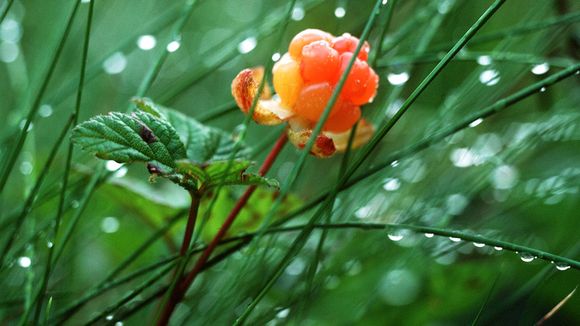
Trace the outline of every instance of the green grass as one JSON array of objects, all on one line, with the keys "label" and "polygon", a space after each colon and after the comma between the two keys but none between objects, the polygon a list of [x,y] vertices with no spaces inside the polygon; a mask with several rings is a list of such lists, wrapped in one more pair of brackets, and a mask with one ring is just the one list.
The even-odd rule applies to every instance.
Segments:
[{"label": "green grass", "polygon": [[[257,0],[179,1],[70,2],[57,7],[40,1],[0,0],[0,109],[5,118],[0,132],[2,164],[0,172],[0,249],[3,253],[0,269],[0,324],[90,325],[123,323],[128,326],[152,322],[171,289],[176,271],[187,273],[208,244],[203,241],[221,223],[245,187],[220,186],[202,199],[194,240],[186,256],[178,256],[188,211],[188,193],[160,178],[151,183],[145,166],[102,163],[69,142],[71,127],[96,115],[112,111],[131,112],[131,98],[145,96],[237,137],[230,162],[245,143],[257,169],[282,129],[257,125],[238,111],[230,93],[230,81],[242,69],[260,64],[271,70],[273,53],[283,53],[292,36],[306,28],[319,28],[335,34],[347,32],[372,43],[371,61],[381,80],[376,100],[363,108],[363,114],[377,129],[368,145],[322,161],[307,154],[313,139],[302,152],[288,144],[267,176],[280,181],[280,191],[264,188],[246,205],[240,218],[254,223],[246,228],[234,224],[234,233],[223,239],[175,312],[171,324],[407,325],[444,324],[533,324],[542,318],[578,286],[580,247],[578,240],[580,141],[578,34],[580,6],[573,1],[479,0],[346,1],[306,0],[293,2]],[[579,324],[577,295],[573,295],[548,321],[558,324]],[[156,43],[151,50],[136,45],[141,35],[154,35]],[[256,48],[239,52],[239,43],[256,40]],[[326,120],[339,93],[336,89],[321,120]],[[167,44],[176,41],[181,45],[175,52],[166,51]],[[323,121],[318,122],[314,134],[321,132]]]}]

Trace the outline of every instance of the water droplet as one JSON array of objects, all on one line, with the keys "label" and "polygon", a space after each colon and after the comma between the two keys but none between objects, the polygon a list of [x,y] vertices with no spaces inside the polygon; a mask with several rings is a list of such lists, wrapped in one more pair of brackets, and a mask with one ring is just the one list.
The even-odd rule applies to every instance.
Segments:
[{"label": "water droplet", "polygon": [[388,105],[386,112],[385,110],[385,115],[390,118],[391,118],[399,111],[403,104],[404,103],[403,100],[399,99],[397,99]]},{"label": "water droplet", "polygon": [[546,87],[541,87],[540,92],[545,92],[546,91]]},{"label": "water droplet", "polygon": [[138,38],[137,44],[139,48],[145,51],[151,50],[151,49],[155,48],[156,44],[156,38],[152,35],[143,35]]},{"label": "water droplet", "polygon": [[454,0],[442,0],[444,1],[440,1],[437,7],[438,12],[443,15],[444,14],[448,13],[452,7],[454,2]]},{"label": "water droplet", "polygon": [[502,247],[498,246],[494,246],[494,250],[498,251],[502,251],[504,249]]},{"label": "water droplet", "polygon": [[20,40],[22,36],[22,29],[20,23],[16,20],[12,18],[6,18],[0,26],[0,40],[8,43],[17,44]]},{"label": "water droplet", "polygon": [[33,169],[33,164],[29,161],[25,161],[21,163],[19,168],[20,172],[24,175],[29,175],[32,173]]},{"label": "water droplet", "polygon": [[483,243],[473,242],[473,245],[478,248],[481,248],[485,246],[485,244]]},{"label": "water droplet", "polygon": [[46,104],[42,104],[44,105],[41,105],[38,111],[38,112],[40,116],[45,118],[50,116],[53,114],[53,110],[51,105]]},{"label": "water droplet", "polygon": [[338,18],[343,18],[346,14],[346,9],[343,7],[337,7],[334,12],[334,15]]},{"label": "water droplet", "polygon": [[249,37],[241,41],[238,45],[238,50],[241,54],[245,54],[251,52],[257,45],[257,39],[254,37]]},{"label": "water droplet", "polygon": [[479,81],[483,84],[488,86],[492,86],[497,84],[500,80],[501,79],[498,71],[493,69],[489,69],[482,72],[479,77]]},{"label": "water droplet", "polygon": [[123,326],[124,325],[123,322],[119,321],[118,320],[115,324],[115,326]]},{"label": "water droplet", "polygon": [[493,185],[497,189],[509,189],[513,187],[517,184],[518,178],[518,172],[516,168],[511,166],[503,165],[496,168],[493,172],[491,177]]},{"label": "water droplet", "polygon": [[560,263],[555,263],[556,269],[561,270],[559,271],[564,271],[570,269],[571,267],[570,265],[563,263],[558,262]]},{"label": "water droplet", "polygon": [[113,319],[113,315],[107,315],[105,318],[106,320],[111,321]]},{"label": "water droplet", "polygon": [[124,165],[122,164],[112,160],[108,160],[105,165],[106,169],[109,171],[115,171],[122,167]]},{"label": "water droplet", "polygon": [[392,164],[389,164],[393,167],[397,167],[399,165],[399,161],[396,160],[390,163]]},{"label": "water droplet", "polygon": [[54,243],[50,241],[47,242],[47,247],[50,248],[52,248],[54,245]]},{"label": "water droplet", "polygon": [[81,0],[81,3],[86,4],[86,3],[90,3],[92,1],[90,0]]},{"label": "water droplet", "polygon": [[434,236],[434,234],[432,233],[426,233],[423,235],[427,238],[433,238]]},{"label": "water droplet", "polygon": [[272,55],[272,60],[275,62],[279,61],[281,57],[281,54],[277,52]]},{"label": "water droplet", "polygon": [[548,72],[550,68],[549,64],[547,63],[541,63],[543,64],[539,64],[532,67],[531,72],[536,75],[542,75]]},{"label": "water droplet", "polygon": [[119,229],[120,224],[117,218],[113,217],[106,217],[102,220],[101,224],[101,228],[103,232],[108,233],[114,233],[118,231]]},{"label": "water droplet", "polygon": [[30,267],[32,262],[30,258],[25,256],[23,256],[18,258],[18,265],[22,267],[23,268],[28,268]]},{"label": "water droplet", "polygon": [[[22,120],[20,124],[19,123],[19,127],[22,131],[26,126],[27,122],[27,120]],[[30,122],[26,131],[26,132],[30,132],[33,129],[34,125],[32,122]]]},{"label": "water droplet", "polygon": [[304,8],[303,8],[300,6],[295,6],[292,11],[291,19],[295,21],[299,21],[303,19],[305,15],[305,13]]},{"label": "water droplet", "polygon": [[127,59],[125,55],[121,52],[117,52],[113,54],[103,62],[103,68],[106,73],[111,75],[118,74],[125,70],[125,69],[127,65]]},{"label": "water droplet", "polygon": [[406,269],[396,269],[388,272],[382,277],[378,286],[378,293],[381,299],[387,304],[395,306],[403,306],[411,303],[415,301],[419,294],[421,289],[421,283],[419,277],[414,273]]},{"label": "water droplet", "polygon": [[388,0],[382,0],[382,5],[386,5],[388,2]]},{"label": "water droplet", "polygon": [[392,233],[388,233],[388,237],[391,241],[395,241],[396,242],[401,240],[405,237],[404,236],[402,233],[398,232],[394,232]]},{"label": "water droplet", "polygon": [[127,174],[128,170],[128,168],[123,166],[124,167],[119,168],[118,170],[114,172],[113,176],[117,178],[121,178],[125,176]]},{"label": "water droplet", "polygon": [[482,123],[483,121],[484,120],[480,118],[475,120],[469,124],[469,127],[475,127]]},{"label": "water droplet", "polygon": [[455,166],[460,168],[464,168],[483,163],[482,160],[478,155],[468,148],[458,148],[453,150],[450,154],[450,159]]},{"label": "water droplet", "polygon": [[330,290],[335,289],[339,286],[340,282],[340,280],[337,276],[331,275],[333,276],[329,276],[326,280],[325,288]]},{"label": "water droplet", "polygon": [[384,180],[383,189],[387,191],[395,191],[399,189],[401,184],[398,178],[388,178]]},{"label": "water droplet", "polygon": [[448,196],[446,200],[446,208],[448,213],[452,215],[460,215],[464,210],[467,206],[469,202],[466,196],[465,196],[461,194],[453,194],[449,196]]},{"label": "water droplet", "polygon": [[456,237],[449,237],[449,240],[453,242],[459,242],[463,239]]},{"label": "water droplet", "polygon": [[400,73],[390,73],[387,75],[387,79],[389,83],[395,86],[399,86],[404,84],[409,80],[410,76],[407,72],[402,72]]},{"label": "water droplet", "polygon": [[531,254],[527,253],[520,253],[519,255],[521,260],[524,262],[529,263],[527,262],[532,262],[535,258],[536,257]]},{"label": "water droplet", "polygon": [[280,319],[283,319],[289,316],[290,310],[291,309],[287,308],[279,311],[276,315],[276,317]]},{"label": "water droplet", "polygon": [[71,207],[76,209],[77,208],[81,205],[80,204],[78,200],[73,200],[71,203]]},{"label": "water droplet", "polygon": [[492,59],[490,56],[486,55],[482,55],[477,58],[477,62],[479,65],[486,66],[491,64],[492,63]]},{"label": "water droplet", "polygon": [[306,265],[303,259],[299,258],[295,258],[288,266],[285,271],[288,275],[296,276],[301,274],[304,270],[306,266]]},{"label": "water droplet", "polygon": [[179,40],[175,40],[167,44],[166,49],[168,52],[172,53],[177,51],[181,46],[181,42]]},{"label": "water droplet", "polygon": [[355,211],[355,216],[360,219],[368,218],[372,210],[370,206],[363,206]]}]

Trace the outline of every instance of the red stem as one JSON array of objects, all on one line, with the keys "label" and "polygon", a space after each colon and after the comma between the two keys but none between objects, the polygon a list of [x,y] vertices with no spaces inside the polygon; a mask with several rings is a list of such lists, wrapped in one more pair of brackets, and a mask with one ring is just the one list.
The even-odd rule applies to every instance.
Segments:
[{"label": "red stem", "polygon": [[199,207],[200,199],[198,195],[190,192],[191,198],[191,204],[187,223],[181,247],[179,254],[181,258],[185,256],[190,245],[197,218],[197,215]]},{"label": "red stem", "polygon": [[[159,318],[157,322],[157,326],[163,326],[168,324],[172,314],[176,307],[195,280],[200,271],[202,271],[211,255],[219,243],[226,234],[238,215],[245,205],[257,187],[254,185],[249,187],[240,198],[230,213],[217,233],[197,261],[193,269],[189,272],[181,283],[176,286]],[[271,167],[287,141],[286,133],[284,130],[259,169],[259,175],[264,176]]]}]

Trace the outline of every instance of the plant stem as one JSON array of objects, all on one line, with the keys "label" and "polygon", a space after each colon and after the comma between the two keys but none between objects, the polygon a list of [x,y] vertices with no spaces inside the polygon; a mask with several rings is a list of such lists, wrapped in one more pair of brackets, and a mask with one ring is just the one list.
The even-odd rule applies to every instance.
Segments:
[{"label": "plant stem", "polygon": [[[255,185],[249,187],[240,198],[217,233],[197,261],[194,267],[187,275],[182,282],[175,287],[157,322],[157,325],[167,325],[174,310],[185,294],[188,288],[192,285],[200,271],[203,270],[209,258],[217,246],[226,234],[240,212],[246,204],[256,188]],[[260,168],[259,175],[263,176],[268,172],[286,143],[288,139],[284,130],[273,147]]]},{"label": "plant stem", "polygon": [[190,193],[191,197],[191,204],[189,212],[188,219],[181,247],[179,253],[180,257],[185,257],[186,254],[190,245],[197,218],[200,203],[200,199],[201,199],[199,195],[195,193]]}]

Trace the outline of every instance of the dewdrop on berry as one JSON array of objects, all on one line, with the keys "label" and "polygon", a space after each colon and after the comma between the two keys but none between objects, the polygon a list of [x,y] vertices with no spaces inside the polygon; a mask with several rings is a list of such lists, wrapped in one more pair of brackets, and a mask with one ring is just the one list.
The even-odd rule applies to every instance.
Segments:
[{"label": "dewdrop on berry", "polygon": [[[273,96],[270,87],[266,84],[256,104],[252,117],[257,123],[265,125],[274,125],[287,122],[287,133],[290,141],[299,149],[304,148],[312,134],[314,128],[324,111],[342,74],[346,69],[359,43],[359,39],[347,33],[338,37],[317,29],[306,29],[295,36],[290,43],[288,51],[273,67],[273,85],[277,96]],[[316,138],[311,154],[320,157],[329,157],[346,149],[352,127],[359,121],[353,144],[355,148],[364,144],[372,137],[375,128],[361,117],[361,106],[371,102],[376,95],[379,83],[379,77],[367,63],[370,46],[366,41],[361,47],[342,89],[323,127],[322,131]],[[264,74],[263,67],[242,70],[232,82],[232,94],[241,110],[248,113],[258,93],[259,86]]]}]

